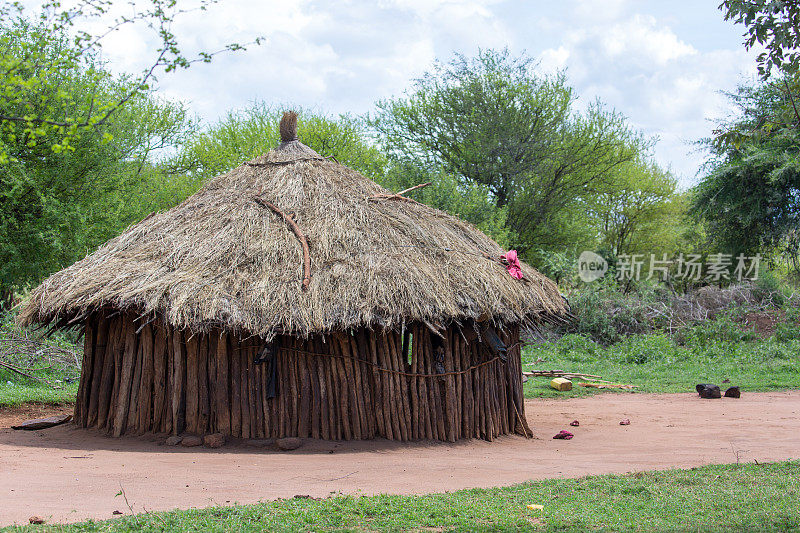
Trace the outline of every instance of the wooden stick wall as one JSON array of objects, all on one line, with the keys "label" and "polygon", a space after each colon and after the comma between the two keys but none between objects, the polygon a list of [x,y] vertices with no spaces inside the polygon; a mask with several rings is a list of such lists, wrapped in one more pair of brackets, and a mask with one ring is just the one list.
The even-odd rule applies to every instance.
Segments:
[{"label": "wooden stick wall", "polygon": [[195,336],[163,326],[163,321],[146,322],[132,313],[98,312],[86,322],[83,366],[75,412],[75,422],[84,427],[95,427],[111,435],[152,433],[191,434],[221,433],[242,438],[308,437],[335,440],[385,438],[399,441],[424,439],[454,441],[464,438],[492,439],[507,433],[531,434],[524,417],[518,327],[499,333],[509,349],[506,363],[495,356],[478,339],[469,343],[456,327],[449,328],[442,339],[423,325],[409,328],[405,340],[400,332],[365,330],[299,339],[283,335],[276,343],[277,395],[269,399],[267,365],[253,362],[264,344],[254,337],[243,341],[221,331]]}]

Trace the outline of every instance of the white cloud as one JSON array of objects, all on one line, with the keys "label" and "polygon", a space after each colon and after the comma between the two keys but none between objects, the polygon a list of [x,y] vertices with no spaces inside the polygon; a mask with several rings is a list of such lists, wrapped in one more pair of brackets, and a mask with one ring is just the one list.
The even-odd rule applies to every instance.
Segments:
[{"label": "white cloud", "polygon": [[672,60],[688,55],[693,55],[697,53],[694,47],[681,41],[668,27],[660,27],[653,16],[635,15],[629,19],[616,23],[607,30],[601,31],[598,39],[606,56],[615,60],[622,59],[626,60],[637,59],[644,61],[651,61],[660,66]]},{"label": "white cloud", "polygon": [[541,70],[547,73],[554,73],[565,68],[570,57],[570,52],[568,48],[562,45],[557,48],[551,48],[542,52],[539,57],[539,66]]},{"label": "white cloud", "polygon": [[[516,54],[526,49],[540,59],[540,69],[548,73],[566,68],[569,81],[580,95],[579,106],[598,98],[625,114],[635,126],[662,139],[655,152],[662,165],[671,164],[681,176],[683,185],[690,184],[701,160],[688,143],[709,134],[709,120],[725,115],[729,105],[719,91],[733,89],[742,76],[753,72],[753,54],[742,51],[740,30],[724,22],[715,7],[701,6],[693,0],[675,0],[669,3],[620,0],[563,0],[559,2],[532,2],[521,0],[296,0],[223,0],[205,12],[185,15],[174,27],[185,51],[214,50],[229,42],[246,42],[259,35],[267,38],[265,44],[245,52],[219,55],[210,65],[200,64],[159,78],[164,95],[190,102],[191,108],[208,121],[258,98],[274,104],[291,103],[335,113],[369,111],[378,99],[400,94],[437,59],[447,60],[456,52],[472,54],[480,47],[510,47]],[[138,72],[153,59],[154,39],[148,32],[128,28],[113,34],[105,41],[104,56],[119,71]],[[115,9],[128,9],[125,2],[114,2]],[[26,5],[35,6],[37,0],[26,0]]]},{"label": "white cloud", "polygon": [[566,67],[571,82],[581,95],[578,105],[583,105],[597,97],[626,115],[632,123],[646,134],[660,138],[655,150],[655,156],[662,165],[673,167],[683,187],[694,184],[702,156],[696,152],[695,141],[708,135],[709,122],[725,114],[728,108],[728,101],[720,92],[721,88],[733,88],[742,77],[752,70],[752,55],[740,49],[701,51],[680,37],[669,27],[653,16],[627,12],[616,20],[599,23],[588,22],[580,26],[571,25],[563,34],[562,42],[556,47],[549,48],[539,55],[543,68]]}]

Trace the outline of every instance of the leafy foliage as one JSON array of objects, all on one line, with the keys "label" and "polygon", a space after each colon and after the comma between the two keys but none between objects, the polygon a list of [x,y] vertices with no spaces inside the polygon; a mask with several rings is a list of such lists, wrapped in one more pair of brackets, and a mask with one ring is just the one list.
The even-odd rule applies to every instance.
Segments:
[{"label": "leafy foliage", "polygon": [[412,91],[404,97],[378,102],[378,110],[370,122],[390,156],[399,159],[411,159],[433,172],[440,167],[465,187],[482,186],[495,208],[507,210],[506,223],[512,238],[522,253],[535,252],[537,248],[555,249],[570,241],[561,233],[560,213],[613,179],[613,172],[621,164],[634,160],[646,144],[627,124],[625,118],[595,102],[582,114],[573,109],[574,95],[564,75],[544,76],[534,74],[532,60],[524,55],[515,58],[507,51],[483,50],[474,59],[458,55],[447,64],[437,63],[433,70],[417,81]]},{"label": "leafy foliage", "polygon": [[[223,118],[189,140],[182,148],[179,154],[169,162],[168,167],[173,174],[187,173],[205,180],[223,173],[269,151],[280,143],[278,125],[283,110],[278,107],[258,102],[245,109],[230,112]],[[298,138],[321,155],[334,158],[341,163],[355,169],[373,179],[380,180],[386,172],[387,160],[377,148],[367,143],[362,121],[349,115],[334,117],[299,109]]]},{"label": "leafy foliage", "polygon": [[784,87],[797,87],[798,79],[786,80],[784,86],[768,82],[756,87],[741,87],[731,98],[739,109],[738,114],[718,129],[716,138],[704,141],[714,157],[710,162],[708,174],[703,178],[693,192],[692,212],[696,218],[703,220],[710,236],[720,248],[734,254],[790,254],[797,270],[797,253],[800,248],[800,235],[797,230],[800,219],[800,143],[791,89],[787,91]]},{"label": "leafy foliage", "polygon": [[[0,159],[0,165],[9,163],[17,158],[19,154],[7,149],[9,144],[28,148],[36,154],[48,149],[56,153],[77,150],[82,135],[91,134],[99,128],[119,119],[115,114],[135,99],[146,95],[158,72],[168,72],[181,68],[187,68],[197,61],[208,62],[219,52],[243,50],[244,46],[237,43],[227,44],[217,52],[199,51],[195,56],[185,53],[172,29],[175,19],[190,10],[204,10],[217,0],[199,0],[191,6],[172,0],[151,0],[129,2],[125,14],[112,18],[113,0],[77,0],[65,8],[59,0],[45,0],[34,15],[29,14],[20,2],[4,3],[0,8]],[[136,25],[153,32],[158,43],[151,62],[140,74],[129,76],[116,92],[108,93],[106,73],[96,65],[104,37],[127,25]],[[82,92],[76,92],[63,86],[75,81],[75,72],[81,72]],[[102,26],[102,21],[108,21],[108,25],[95,34],[86,30],[93,24]]]},{"label": "leafy foliage", "polygon": [[[0,141],[1,151],[10,157],[0,168],[0,296],[7,302],[12,291],[36,282],[44,275],[68,265],[145,214],[138,210],[144,207],[143,189],[156,189],[150,180],[154,178],[153,161],[161,151],[184,141],[194,129],[194,124],[183,106],[161,100],[149,93],[137,92],[115,114],[115,119],[72,136],[69,140],[70,149],[55,149],[62,145],[63,133],[44,128],[35,141],[8,132]],[[57,106],[67,106],[57,112],[78,116],[90,112],[93,106],[115,101],[132,91],[130,79],[114,77],[84,56],[84,66],[47,79],[51,90],[57,92],[47,110],[55,112]],[[35,45],[44,54],[58,55],[64,44],[64,36],[45,37],[40,29],[21,21],[13,29],[0,34],[0,39],[13,39],[19,49]],[[171,185],[157,194],[166,194]]]},{"label": "leafy foliage", "polygon": [[773,67],[787,74],[797,74],[800,69],[800,3],[795,0],[724,0],[718,7],[725,12],[725,19],[746,26],[744,46],[749,50],[757,43],[765,48],[764,52],[760,53],[757,59],[759,72],[764,79],[770,77]]}]

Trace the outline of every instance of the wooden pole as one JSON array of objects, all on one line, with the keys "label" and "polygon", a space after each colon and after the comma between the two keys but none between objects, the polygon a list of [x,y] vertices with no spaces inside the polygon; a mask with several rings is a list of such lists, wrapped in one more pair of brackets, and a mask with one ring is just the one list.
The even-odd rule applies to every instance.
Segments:
[{"label": "wooden pole", "polygon": [[137,429],[138,433],[153,432],[153,405],[154,357],[153,350],[154,346],[153,331],[151,325],[147,323],[140,334],[140,346],[142,347],[143,361],[141,384],[139,394],[140,405]]},{"label": "wooden pole", "polygon": [[209,371],[208,369],[209,361],[213,360],[213,354],[210,353],[209,335],[206,332],[199,336],[198,349],[197,375],[198,419],[197,427],[199,432],[204,433],[210,432],[210,411],[211,401],[209,381]]},{"label": "wooden pole", "polygon": [[125,340],[124,351],[122,351],[120,376],[117,388],[117,400],[113,416],[113,424],[109,424],[113,429],[112,433],[114,437],[119,437],[125,429],[128,411],[137,350],[137,344],[138,338],[136,334],[136,328],[131,316],[127,314],[124,319],[124,334]]},{"label": "wooden pole", "polygon": [[379,435],[390,440],[393,438],[393,433],[389,415],[388,406],[387,390],[384,386],[383,375],[377,368],[380,363],[380,356],[378,350],[378,333],[374,331],[367,334],[365,333],[368,343],[370,360],[372,364],[371,369],[373,378],[376,413],[376,419]]},{"label": "wooden pole", "polygon": [[199,339],[197,335],[187,333],[187,338],[185,342],[186,352],[186,429],[189,433],[196,434],[201,434],[201,429],[199,426],[199,388],[198,383],[200,378],[199,373]]},{"label": "wooden pole", "polygon": [[241,373],[239,351],[235,336],[230,334],[228,343],[227,358],[229,362],[230,404],[230,425],[231,423],[230,435],[236,437],[241,437],[242,425],[241,392]]},{"label": "wooden pole", "polygon": [[118,352],[124,349],[124,340],[122,326],[122,313],[112,313],[110,320],[106,352],[104,359],[98,401],[97,424],[98,429],[105,432],[108,426],[109,414],[112,411],[116,362],[118,356]]},{"label": "wooden pole", "polygon": [[162,324],[155,326],[154,353],[153,416],[153,425],[154,431],[166,431],[165,417],[165,407],[166,391],[168,383],[167,374],[167,365],[166,328]]},{"label": "wooden pole", "polygon": [[133,367],[134,369],[130,392],[129,405],[126,415],[127,419],[123,432],[130,434],[139,432],[138,423],[140,415],[139,394],[144,363],[144,358],[141,333],[137,333],[138,329],[137,323],[133,321],[134,333],[136,337],[137,347],[134,353]]},{"label": "wooden pole", "polygon": [[228,365],[229,355],[229,346],[227,340],[227,333],[223,331],[219,331],[217,341],[216,362],[217,366],[216,387],[217,430],[225,435],[231,435],[230,395],[229,392],[229,369]]},{"label": "wooden pole", "polygon": [[89,394],[89,402],[87,422],[87,427],[96,427],[98,424],[98,408],[100,397],[100,392],[103,379],[104,366],[109,355],[107,348],[109,329],[111,322],[108,318],[106,312],[101,310],[97,316],[97,322],[96,341],[94,349],[92,378],[91,387]]},{"label": "wooden pole", "polygon": [[84,327],[84,346],[79,385],[74,410],[74,419],[77,425],[82,427],[86,427],[88,419],[89,401],[89,396],[92,381],[97,378],[93,377],[94,363],[94,356],[96,341],[95,335],[97,319],[97,314],[92,314],[86,320]]},{"label": "wooden pole", "polygon": [[252,402],[250,397],[248,361],[250,359],[249,354],[249,346],[243,345],[242,339],[238,339],[235,355],[240,361],[239,365],[240,371],[238,382],[240,390],[241,412],[241,437],[245,439],[250,439],[252,431],[251,426],[251,411]]},{"label": "wooden pole", "polygon": [[178,435],[184,431],[185,427],[185,390],[184,386],[185,376],[185,358],[182,332],[177,329],[173,329],[171,337],[172,351],[172,390],[171,401],[172,423],[172,431],[173,435]]}]

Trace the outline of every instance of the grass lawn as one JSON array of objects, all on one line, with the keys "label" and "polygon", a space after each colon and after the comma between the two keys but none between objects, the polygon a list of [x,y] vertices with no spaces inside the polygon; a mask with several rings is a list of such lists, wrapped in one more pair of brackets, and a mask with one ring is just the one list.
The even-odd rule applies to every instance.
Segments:
[{"label": "grass lawn", "polygon": [[[367,497],[336,496],[321,500],[295,498],[253,505],[141,514],[100,522],[89,522],[65,526],[31,526],[8,528],[2,531],[277,531],[588,531],[800,531],[800,461],[769,464],[720,465],[684,470],[587,477],[577,479],[540,481],[500,488],[467,490],[421,496],[381,496]],[[543,510],[529,509],[527,505],[543,505]]]},{"label": "grass lawn", "polygon": [[[638,392],[694,392],[696,383],[710,382],[724,387],[738,384],[743,392],[794,389],[800,388],[800,328],[794,324],[783,328],[768,338],[759,338],[730,321],[718,320],[688,329],[677,336],[658,333],[634,335],[609,346],[604,346],[580,335],[568,335],[555,342],[528,346],[523,352],[523,370],[559,370],[599,375],[605,380],[635,385]],[[571,392],[557,392],[549,387],[549,378],[532,377],[525,385],[525,397],[575,397],[596,394],[597,390],[575,386]],[[731,384],[722,383],[727,378]]]},{"label": "grass lawn", "polygon": [[29,380],[22,380],[15,382],[8,381],[6,376],[0,373],[0,407],[5,406],[13,406],[31,402],[50,404],[74,403],[76,397],[78,385],[76,382],[66,384],[60,389],[54,389],[46,385],[37,383]]}]

